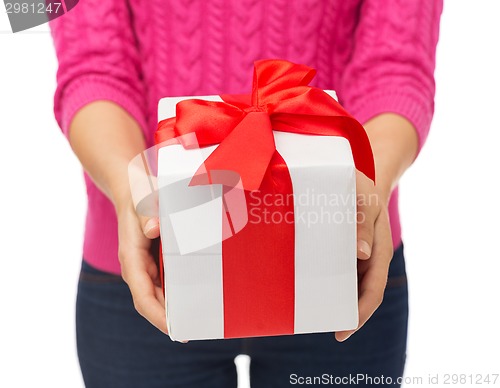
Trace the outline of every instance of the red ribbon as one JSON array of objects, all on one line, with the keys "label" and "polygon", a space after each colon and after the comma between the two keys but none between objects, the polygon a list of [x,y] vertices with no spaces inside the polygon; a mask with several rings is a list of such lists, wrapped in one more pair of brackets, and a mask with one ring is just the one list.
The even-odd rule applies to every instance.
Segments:
[{"label": "red ribbon", "polygon": [[[236,171],[241,177],[248,205],[249,222],[242,230],[222,242],[222,248],[224,324],[224,338],[287,334],[294,334],[295,253],[294,248],[294,220],[288,216],[293,213],[293,204],[279,204],[276,198],[284,198],[293,193],[291,178],[285,162],[275,147],[272,130],[303,134],[337,136],[345,137],[350,143],[356,167],[371,179],[375,178],[374,161],[369,141],[362,125],[351,116],[332,98],[322,90],[307,85],[315,75],[315,69],[281,60],[264,60],[255,62],[252,96],[221,96],[224,102],[212,102],[195,99],[185,100],[177,104],[176,117],[160,121],[155,137],[157,144],[186,134],[195,133],[198,147],[220,144],[205,161],[193,178],[191,184],[223,184],[224,174],[215,174],[221,170]],[[283,222],[253,223],[251,218],[254,210],[261,211],[260,206],[251,204],[265,201],[270,204],[265,210]],[[185,148],[194,146],[185,142],[186,138],[178,138]],[[160,262],[160,272],[164,268]]]},{"label": "red ribbon", "polygon": [[341,105],[322,90],[308,85],[315,75],[316,71],[308,67],[281,60],[261,60],[255,62],[251,104],[246,96],[221,95],[224,102],[212,102],[196,99],[185,100],[177,104],[176,117],[160,121],[155,137],[156,144],[173,138],[195,132],[200,147],[220,144],[214,152],[205,160],[203,169],[198,170],[192,183],[197,184],[211,184],[220,183],[215,176],[211,176],[211,171],[222,170],[236,171],[241,177],[244,189],[249,191],[258,189],[276,151],[272,130],[302,134],[341,136],[350,142],[356,168],[374,181],[375,171],[372,152],[368,137],[362,125],[343,109]]}]

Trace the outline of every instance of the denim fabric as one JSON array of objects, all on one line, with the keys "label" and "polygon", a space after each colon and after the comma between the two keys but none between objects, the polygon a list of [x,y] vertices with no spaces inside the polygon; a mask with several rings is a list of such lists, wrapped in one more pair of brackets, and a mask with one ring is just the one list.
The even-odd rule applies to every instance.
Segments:
[{"label": "denim fabric", "polygon": [[[217,388],[236,387],[237,377],[234,359],[238,354],[247,354],[251,357],[250,378],[252,388],[267,387],[286,387],[298,385],[302,378],[322,378],[331,382],[332,377],[347,377],[361,374],[373,378],[383,376],[392,378],[394,383],[403,373],[406,351],[408,312],[408,294],[402,244],[395,252],[390,268],[388,284],[383,303],[364,327],[344,343],[337,343],[332,333],[308,334],[289,336],[223,340],[195,341],[184,344],[173,342],[151,325],[135,311],[129,289],[120,277],[99,271],[83,261],[78,288],[76,319],[78,354],[85,383],[88,388],[132,388],[189,387]],[[358,387],[376,386],[367,382],[357,383]]]}]

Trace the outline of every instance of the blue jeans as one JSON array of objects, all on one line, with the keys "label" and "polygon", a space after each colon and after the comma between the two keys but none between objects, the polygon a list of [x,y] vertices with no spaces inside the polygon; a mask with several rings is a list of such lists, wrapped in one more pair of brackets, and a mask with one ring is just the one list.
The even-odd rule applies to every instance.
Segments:
[{"label": "blue jeans", "polygon": [[357,386],[364,387],[376,386],[373,379],[381,376],[393,378],[393,384],[403,373],[406,351],[408,312],[408,296],[403,249],[401,245],[395,252],[390,268],[388,284],[383,303],[363,328],[344,343],[337,343],[332,333],[308,334],[288,336],[222,340],[194,341],[184,344],[173,342],[151,325],[135,311],[129,289],[120,277],[97,270],[83,261],[78,288],[76,319],[78,354],[85,384],[89,388],[128,388],[191,387],[213,388],[236,387],[237,377],[234,359],[239,353],[251,356],[250,379],[252,388],[267,387],[287,387],[296,385],[308,377],[334,383],[344,376],[344,384],[350,376],[359,378]]}]

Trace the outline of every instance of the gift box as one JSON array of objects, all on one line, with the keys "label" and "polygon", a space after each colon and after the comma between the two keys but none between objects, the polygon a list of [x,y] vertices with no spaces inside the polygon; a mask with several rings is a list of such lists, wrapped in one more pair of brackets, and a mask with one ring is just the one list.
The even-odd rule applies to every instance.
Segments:
[{"label": "gift box", "polygon": [[219,96],[164,98],[159,101],[159,127],[156,137],[158,145],[158,185],[162,250],[161,254],[168,330],[172,340],[213,339],[339,331],[357,328],[358,324],[356,254],[356,167],[373,179],[374,169],[370,146],[364,129],[334,100],[334,93],[307,86],[315,71],[304,66],[282,61],[261,61],[256,63],[252,95],[246,96]]}]

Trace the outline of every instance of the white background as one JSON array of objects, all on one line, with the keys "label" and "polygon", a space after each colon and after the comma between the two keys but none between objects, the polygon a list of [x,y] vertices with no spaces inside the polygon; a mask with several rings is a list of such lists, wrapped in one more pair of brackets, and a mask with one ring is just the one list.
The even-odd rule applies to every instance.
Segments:
[{"label": "white background", "polygon": [[[445,5],[438,50],[436,112],[428,143],[401,183],[401,210],[410,286],[411,313],[406,377],[440,374],[441,382],[445,373],[483,374],[500,372],[500,318],[498,298],[500,294],[499,181],[494,169],[500,167],[500,131],[498,119],[500,112],[500,60],[498,48],[500,4],[499,0],[449,0]],[[77,278],[80,263],[85,205],[85,192],[79,165],[56,125],[52,111],[52,102],[55,83],[56,62],[48,27],[42,26],[24,33],[12,34],[2,5],[0,16],[0,289],[0,387],[82,387],[75,347],[74,308]]]}]

